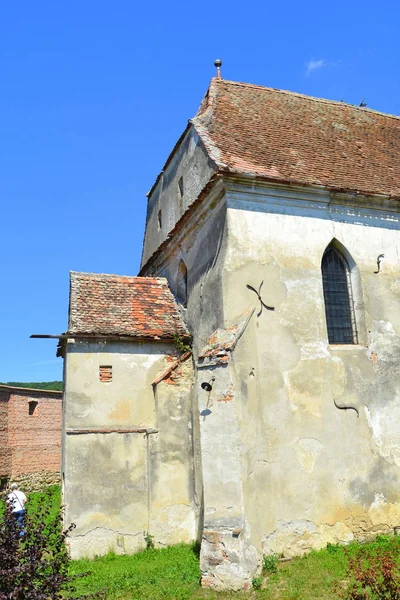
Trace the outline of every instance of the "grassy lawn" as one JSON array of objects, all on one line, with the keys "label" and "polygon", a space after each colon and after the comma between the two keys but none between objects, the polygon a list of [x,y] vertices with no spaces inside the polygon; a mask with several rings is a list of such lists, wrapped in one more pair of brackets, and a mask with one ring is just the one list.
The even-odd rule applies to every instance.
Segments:
[{"label": "grassy lawn", "polygon": [[155,599],[184,600],[188,599],[204,600],[243,599],[316,600],[339,600],[333,589],[335,582],[345,579],[347,560],[341,548],[332,552],[324,550],[284,563],[279,563],[276,574],[265,572],[258,583],[262,588],[245,593],[218,593],[201,589],[199,585],[200,573],[196,549],[182,545],[160,550],[148,550],[133,556],[117,556],[112,554],[92,561],[86,560],[72,561],[71,568],[75,574],[90,570],[92,574],[78,581],[77,589],[83,593],[95,592],[105,590],[107,599],[111,600],[124,599]]},{"label": "grassy lawn", "polygon": [[[270,559],[261,577],[254,580],[255,589],[246,593],[219,593],[203,590],[200,586],[200,574],[198,554],[198,548],[182,545],[161,549],[150,549],[132,556],[117,555],[112,552],[106,556],[92,560],[78,560],[69,562],[71,574],[80,574],[90,571],[89,575],[76,579],[77,595],[104,592],[105,600],[138,600],[142,599],[167,600],[251,600],[338,600],[339,596],[334,591],[335,585],[346,586],[348,559],[360,550],[360,544],[354,543],[345,548],[329,545],[326,549],[286,562]],[[389,548],[393,556],[399,570],[396,576],[400,578],[400,537],[380,537],[374,542],[361,547],[375,554]],[[30,493],[27,510],[34,512],[39,504],[45,502],[50,509],[50,513],[54,515],[60,506],[60,489],[56,486],[49,489],[47,495]],[[377,595],[370,598],[395,597]]]}]

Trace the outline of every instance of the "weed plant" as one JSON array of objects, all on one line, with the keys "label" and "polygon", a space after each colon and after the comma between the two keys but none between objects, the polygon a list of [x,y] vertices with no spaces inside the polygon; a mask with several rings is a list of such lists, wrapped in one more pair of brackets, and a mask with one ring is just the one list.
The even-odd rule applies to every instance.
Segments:
[{"label": "weed plant", "polygon": [[367,545],[347,549],[343,550],[348,559],[348,566],[346,574],[348,580],[344,586],[339,583],[334,587],[339,597],[345,600],[400,600],[400,540],[397,536],[393,537],[378,536],[373,542]]},{"label": "weed plant", "polygon": [[[25,517],[23,529],[18,523],[13,513],[3,503],[0,519],[0,600],[53,600],[77,598],[74,583],[77,578],[85,575],[80,574],[70,575],[69,570],[69,559],[65,542],[68,535],[73,528],[72,524],[66,531],[63,531],[61,510],[60,505],[57,509],[52,505],[57,503],[57,498],[52,502],[52,489],[47,494],[37,495]],[[94,598],[93,593],[86,597]]]}]

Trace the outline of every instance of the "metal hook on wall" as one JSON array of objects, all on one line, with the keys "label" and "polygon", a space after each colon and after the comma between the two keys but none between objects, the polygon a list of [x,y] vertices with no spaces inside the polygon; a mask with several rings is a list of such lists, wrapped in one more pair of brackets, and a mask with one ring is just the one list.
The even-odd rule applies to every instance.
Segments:
[{"label": "metal hook on wall", "polygon": [[248,284],[245,286],[252,291],[257,295],[258,299],[260,302],[260,309],[258,313],[257,314],[258,318],[262,313],[264,307],[265,308],[270,311],[274,311],[275,309],[276,308],[266,305],[262,299],[261,294],[261,289],[263,285],[264,282],[262,281],[259,287],[258,291],[252,286]]},{"label": "metal hook on wall", "polygon": [[377,258],[377,270],[373,273],[376,274],[380,273],[380,265],[381,261],[385,256],[384,254],[380,254]]}]

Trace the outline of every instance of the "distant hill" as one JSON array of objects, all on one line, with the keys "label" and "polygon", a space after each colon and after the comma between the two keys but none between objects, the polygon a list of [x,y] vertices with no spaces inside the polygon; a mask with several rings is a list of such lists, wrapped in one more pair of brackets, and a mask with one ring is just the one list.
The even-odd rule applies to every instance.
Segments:
[{"label": "distant hill", "polygon": [[0,385],[5,385],[13,387],[31,388],[34,389],[48,390],[63,391],[63,381],[52,381],[50,382],[0,382]]}]

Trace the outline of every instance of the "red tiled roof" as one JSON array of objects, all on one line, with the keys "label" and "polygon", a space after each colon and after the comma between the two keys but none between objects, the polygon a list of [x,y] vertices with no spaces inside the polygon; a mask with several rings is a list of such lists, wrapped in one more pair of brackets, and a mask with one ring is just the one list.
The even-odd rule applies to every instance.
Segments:
[{"label": "red tiled roof", "polygon": [[127,336],[135,338],[149,338],[172,339],[175,334],[183,338],[189,336],[188,331],[180,316],[176,303],[165,278],[147,277],[136,277],[102,274],[71,272],[70,281],[69,334],[90,334]]},{"label": "red tiled roof", "polygon": [[321,185],[331,189],[370,194],[381,194],[400,199],[400,118],[347,104],[259,86],[217,79],[213,79],[208,92],[196,116],[192,122],[210,155],[220,169],[241,173],[251,173],[272,180],[310,185]]}]

